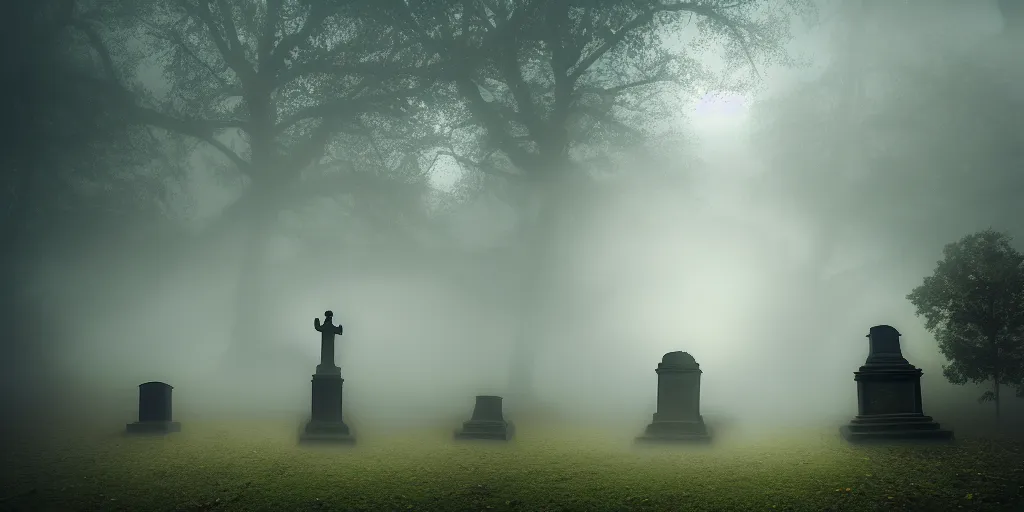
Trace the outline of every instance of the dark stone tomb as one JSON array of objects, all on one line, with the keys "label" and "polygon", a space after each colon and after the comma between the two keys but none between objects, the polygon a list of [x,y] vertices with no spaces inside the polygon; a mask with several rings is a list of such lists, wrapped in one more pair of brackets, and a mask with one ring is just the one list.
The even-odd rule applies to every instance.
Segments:
[{"label": "dark stone tomb", "polygon": [[341,370],[334,362],[334,336],[342,334],[342,325],[335,326],[332,322],[333,313],[326,310],[324,322],[322,326],[318,318],[314,320],[315,330],[321,333],[321,359],[312,378],[312,396],[311,417],[300,437],[300,442],[322,442],[352,444],[356,441],[348,426],[344,423],[342,413],[342,392],[344,380],[341,376]]},{"label": "dark stone tomb", "polygon": [[127,424],[126,431],[130,434],[163,434],[180,431],[180,423],[172,421],[172,386],[162,382],[147,382],[139,385],[139,405],[138,422]]},{"label": "dark stone tomb", "polygon": [[700,413],[700,377],[702,373],[697,363],[691,355],[685,352],[675,351],[664,355],[662,361],[655,370],[658,376],[657,410],[654,414],[652,423],[648,425],[643,435],[637,438],[637,442],[672,442],[705,443],[711,440],[708,430]]},{"label": "dark stone tomb", "polygon": [[466,439],[498,440],[505,441],[510,440],[514,433],[514,427],[511,422],[506,421],[503,416],[502,405],[502,396],[477,396],[472,416],[469,421],[464,422],[462,429],[455,432],[454,437],[461,440]]},{"label": "dark stone tomb", "polygon": [[849,442],[913,440],[932,440],[947,441],[953,439],[953,432],[943,429],[930,417],[923,414],[920,379],[923,372],[909,363],[902,355],[900,344],[900,333],[893,327],[886,325],[871,327],[868,335],[869,343],[869,354],[865,363],[853,376],[857,384],[858,414],[850,423],[840,428],[841,435]]}]

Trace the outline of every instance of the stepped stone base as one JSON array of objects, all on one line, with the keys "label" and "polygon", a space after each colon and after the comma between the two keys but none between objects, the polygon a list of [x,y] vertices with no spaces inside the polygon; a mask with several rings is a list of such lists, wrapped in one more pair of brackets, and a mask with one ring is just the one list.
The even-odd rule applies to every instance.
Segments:
[{"label": "stepped stone base", "polygon": [[711,442],[711,436],[701,416],[695,421],[656,421],[648,425],[643,435],[635,439],[639,443],[691,443],[696,444],[707,443]]},{"label": "stepped stone base", "polygon": [[146,421],[144,422],[135,422],[126,425],[126,433],[131,434],[167,434],[173,432],[179,432],[181,428],[180,422],[168,421]]},{"label": "stepped stone base", "polygon": [[505,421],[475,421],[471,420],[464,423],[462,429],[455,432],[453,437],[457,440],[490,440],[507,441],[512,439],[514,435],[514,426],[511,422]]},{"label": "stepped stone base", "polygon": [[320,443],[343,444],[355,444],[356,439],[352,434],[348,426],[343,422],[310,421],[306,426],[303,432],[300,436],[300,443]]},{"label": "stepped stone base", "polygon": [[857,416],[847,425],[840,427],[840,433],[845,440],[852,443],[914,441],[948,442],[953,440],[953,432],[941,428],[940,424],[934,421],[931,417],[920,414],[890,414],[882,415]]}]

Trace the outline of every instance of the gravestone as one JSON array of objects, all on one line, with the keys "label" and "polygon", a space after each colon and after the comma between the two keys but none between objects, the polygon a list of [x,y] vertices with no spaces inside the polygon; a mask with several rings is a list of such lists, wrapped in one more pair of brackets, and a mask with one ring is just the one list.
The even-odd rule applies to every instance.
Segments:
[{"label": "gravestone", "polygon": [[139,385],[139,406],[138,421],[126,425],[126,432],[132,434],[163,434],[180,431],[180,423],[173,421],[172,416],[172,386],[162,382],[147,382]]},{"label": "gravestone", "polygon": [[514,433],[514,426],[503,418],[502,403],[503,399],[499,396],[482,395],[477,397],[471,419],[463,423],[463,428],[455,432],[454,437],[460,440],[472,439],[481,440],[497,440],[506,441],[511,439]]},{"label": "gravestone", "polygon": [[842,437],[851,442],[911,440],[934,440],[947,441],[953,439],[953,432],[943,429],[930,417],[923,414],[920,379],[923,372],[909,363],[902,355],[900,344],[900,333],[892,326],[880,325],[871,328],[867,336],[869,340],[869,354],[865,363],[853,376],[857,384],[858,414],[846,425],[839,428]]},{"label": "gravestone", "polygon": [[314,320],[315,330],[321,333],[321,358],[312,377],[312,393],[311,416],[300,437],[300,442],[326,442],[346,444],[353,444],[356,440],[343,420],[342,409],[343,402],[342,393],[344,380],[341,376],[341,369],[334,363],[334,335],[341,335],[343,330],[341,325],[335,326],[332,321],[333,315],[332,311],[326,311],[324,323],[320,323],[319,319]]},{"label": "gravestone", "polygon": [[655,371],[658,375],[657,410],[654,414],[652,423],[648,425],[643,435],[637,438],[637,442],[679,442],[702,443],[709,442],[711,438],[700,412],[700,377],[702,372],[694,358],[686,352],[677,351],[666,353]]}]

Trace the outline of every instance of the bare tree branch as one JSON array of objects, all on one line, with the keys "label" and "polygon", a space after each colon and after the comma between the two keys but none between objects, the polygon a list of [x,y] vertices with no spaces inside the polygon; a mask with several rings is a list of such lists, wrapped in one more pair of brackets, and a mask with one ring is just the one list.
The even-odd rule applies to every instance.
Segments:
[{"label": "bare tree branch", "polygon": [[283,5],[283,0],[267,0],[266,5],[266,16],[262,30],[257,43],[257,56],[256,60],[258,64],[257,73],[265,76],[272,75],[274,71],[271,67],[271,63],[273,59],[274,43]]},{"label": "bare tree branch", "polygon": [[506,154],[513,164],[522,169],[534,169],[539,162],[538,157],[523,149],[514,141],[509,133],[501,116],[491,108],[490,104],[482,97],[476,83],[464,77],[457,82],[460,93],[468,100],[468,105],[473,114],[483,125],[490,140]]},{"label": "bare tree branch", "polygon": [[[302,27],[295,33],[284,36],[275,48],[269,53],[265,64],[261,62],[260,69],[261,74],[265,65],[268,73],[275,75],[280,71],[289,53],[312,35],[315,29],[322,26],[323,22],[331,15],[330,2],[317,1],[311,3]],[[288,80],[277,84],[288,83]]]},{"label": "bare tree branch", "polygon": [[[237,40],[237,33],[234,37],[236,46],[231,46],[221,34],[221,31],[209,8],[209,4],[205,0],[201,0],[199,6],[192,4],[190,0],[178,0],[179,4],[190,16],[203,22],[206,27],[210,37],[220,53],[224,61],[238,76],[245,86],[252,87],[255,76],[255,72],[242,53],[240,44]],[[231,22],[232,30],[235,25]]]},{"label": "bare tree branch", "polygon": [[471,159],[457,154],[453,149],[446,151],[438,151],[436,156],[447,156],[451,158],[461,165],[473,168],[483,173],[498,177],[505,179],[516,179],[521,180],[527,177],[520,173],[515,173],[497,169],[492,166]]}]

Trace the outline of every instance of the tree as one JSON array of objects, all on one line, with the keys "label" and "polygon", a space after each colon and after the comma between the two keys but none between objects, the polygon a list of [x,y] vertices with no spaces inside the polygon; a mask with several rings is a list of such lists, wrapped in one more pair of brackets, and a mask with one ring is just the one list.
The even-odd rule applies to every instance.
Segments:
[{"label": "tree", "polygon": [[[106,259],[119,248],[155,247],[151,239],[167,225],[152,222],[161,220],[166,175],[155,178],[151,172],[155,143],[148,130],[130,127],[118,114],[93,98],[91,82],[104,74],[102,66],[93,57],[89,32],[82,30],[75,12],[92,16],[99,8],[71,0],[42,0],[31,2],[7,2],[0,5],[0,66],[4,71],[0,108],[6,129],[0,137],[0,270],[0,319],[5,331],[4,341],[17,346],[6,346],[0,362],[0,377],[8,387],[32,382],[33,392],[1,397],[5,410],[12,410],[9,401],[30,403],[52,388],[46,384],[49,373],[55,371],[54,344],[65,338],[62,323],[53,321],[53,296],[39,292],[49,270],[45,265],[82,262],[84,252],[104,245]],[[108,13],[125,8],[118,1],[110,0],[101,3]],[[73,285],[61,291],[60,301],[79,290]]]},{"label": "tree", "polygon": [[[296,208],[313,195],[357,194],[370,188],[390,186],[390,190],[413,197],[421,191],[423,175],[415,168],[415,150],[421,124],[409,122],[414,98],[424,90],[427,80],[404,72],[402,66],[413,68],[421,61],[415,45],[406,45],[398,32],[363,20],[360,2],[269,0],[265,2],[231,2],[227,0],[138,1],[132,13],[78,21],[95,33],[96,51],[107,72],[104,80],[95,82],[95,93],[133,123],[155,127],[202,143],[198,150],[215,153],[243,177],[246,187],[242,197],[227,209],[208,232],[210,238],[234,232],[244,238],[239,263],[240,278],[235,301],[234,333],[227,361],[238,361],[265,345],[266,322],[271,321],[263,285],[266,235],[283,209]],[[151,90],[129,69],[154,57],[169,87],[164,91]],[[405,171],[405,181],[377,174],[384,167]]]},{"label": "tree", "polygon": [[[560,225],[571,210],[572,199],[595,168],[614,168],[615,157],[627,148],[680,142],[669,127],[678,124],[686,95],[711,83],[732,90],[748,88],[755,82],[756,69],[769,63],[794,64],[785,49],[792,15],[813,14],[813,2],[801,0],[771,3],[756,1],[685,1],[643,0],[627,2],[566,0],[516,0],[441,2],[416,0],[383,2],[379,13],[440,60],[428,70],[446,84],[438,93],[452,99],[447,117],[455,122],[453,142],[443,153],[461,165],[518,183],[524,192],[524,227],[519,245],[522,250],[522,321],[511,376],[516,395],[531,397],[533,340],[545,305],[541,299],[552,245]],[[717,74],[700,63],[700,55],[717,43],[723,51],[725,70]],[[737,78],[735,73],[747,65],[755,71]]]},{"label": "tree", "polygon": [[925,278],[923,284],[906,296],[917,309],[917,315],[925,318],[925,328],[935,336],[941,352],[951,363],[943,366],[943,373],[950,382],[956,384],[991,382],[992,388],[981,396],[980,401],[994,401],[997,424],[1000,417],[1000,388],[1005,385],[1021,384],[1024,373],[1024,262],[1024,255],[1013,247],[1009,235],[989,229],[963,237],[958,241],[945,246],[942,259],[931,276]]}]

